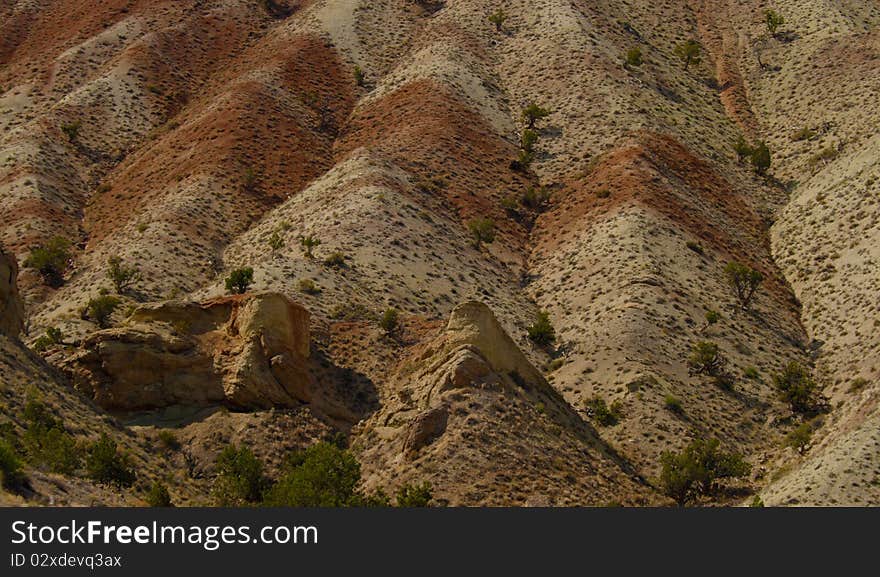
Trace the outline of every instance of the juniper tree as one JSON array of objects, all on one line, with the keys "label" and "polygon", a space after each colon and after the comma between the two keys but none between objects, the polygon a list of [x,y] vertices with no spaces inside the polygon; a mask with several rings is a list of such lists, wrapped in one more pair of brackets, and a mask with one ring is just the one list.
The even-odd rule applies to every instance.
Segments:
[{"label": "juniper tree", "polygon": [[675,53],[684,63],[685,71],[689,68],[690,64],[699,64],[701,60],[701,53],[702,47],[696,40],[688,39],[688,40],[680,44],[675,47]]},{"label": "juniper tree", "polygon": [[729,283],[734,290],[737,298],[743,310],[747,310],[756,291],[764,278],[760,272],[736,261],[731,261],[726,266],[724,271]]}]

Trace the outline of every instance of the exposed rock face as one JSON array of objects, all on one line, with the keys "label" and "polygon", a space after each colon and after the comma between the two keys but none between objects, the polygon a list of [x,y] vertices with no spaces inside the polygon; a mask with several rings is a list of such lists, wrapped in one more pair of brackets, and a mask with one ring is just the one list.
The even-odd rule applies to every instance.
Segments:
[{"label": "exposed rock face", "polygon": [[309,312],[283,295],[274,292],[219,298],[203,302],[169,302],[142,306],[133,312],[126,326],[99,331],[84,340],[81,351],[65,363],[77,387],[85,391],[102,407],[118,410],[133,410],[154,408],[177,404],[204,404],[225,403],[236,407],[261,408],[276,406],[295,406],[315,400],[315,384],[308,371],[309,341]]},{"label": "exposed rock face", "polygon": [[23,328],[24,311],[22,303],[19,297],[17,285],[18,266],[14,256],[7,253],[0,246],[0,333],[12,337],[17,337]]}]

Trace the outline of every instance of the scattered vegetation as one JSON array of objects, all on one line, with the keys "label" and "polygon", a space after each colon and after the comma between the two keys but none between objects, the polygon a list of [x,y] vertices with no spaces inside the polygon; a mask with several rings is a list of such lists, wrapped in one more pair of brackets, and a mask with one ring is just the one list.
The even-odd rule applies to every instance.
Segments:
[{"label": "scattered vegetation", "polygon": [[90,299],[86,306],[86,317],[94,322],[101,328],[106,328],[110,326],[110,320],[112,315],[121,303],[120,299],[111,295],[103,294],[103,295]]},{"label": "scattered vegetation", "polygon": [[617,424],[623,417],[623,405],[620,400],[616,400],[609,406],[603,398],[597,395],[593,397],[586,402],[587,412],[593,420],[602,426],[612,426]]},{"label": "scattered vegetation", "polygon": [[108,276],[113,284],[117,294],[125,294],[131,287],[135,283],[141,279],[141,271],[135,266],[126,265],[120,257],[113,256],[108,259]]},{"label": "scattered vegetation", "polygon": [[24,451],[30,463],[36,467],[53,472],[63,474],[73,474],[80,466],[82,457],[81,451],[74,438],[65,429],[61,421],[55,417],[43,403],[32,397],[26,403],[23,413],[25,425],[25,430],[21,440]]},{"label": "scattered vegetation", "polygon": [[60,287],[63,283],[63,274],[67,267],[70,259],[70,241],[63,237],[57,236],[51,239],[44,245],[33,250],[23,264],[27,267],[37,270],[43,279],[45,285],[55,288]]},{"label": "scattered vegetation", "polygon": [[740,135],[734,145],[734,151],[736,152],[739,162],[741,163],[747,158],[751,157],[753,149],[749,143],[745,139],[742,135]]},{"label": "scattered vegetation", "polygon": [[253,282],[253,268],[249,267],[239,268],[232,271],[225,281],[226,290],[232,294],[242,294],[246,293],[248,289]]},{"label": "scattered vegetation", "polygon": [[719,480],[724,479],[745,477],[749,475],[751,467],[740,454],[732,452],[724,452],[720,450],[720,442],[716,439],[695,439],[679,453],[664,451],[660,457],[662,468],[660,479],[660,487],[664,494],[674,499],[679,506],[683,506],[689,502],[702,496],[714,494]]},{"label": "scattered vegetation", "polygon": [[633,47],[626,52],[625,59],[625,63],[626,67],[640,67],[643,63],[643,59],[642,52],[640,47]]},{"label": "scattered vegetation", "polygon": [[674,50],[675,55],[679,57],[684,64],[684,69],[687,70],[691,64],[699,64],[701,60],[701,56],[702,46],[695,40],[689,39],[684,42],[676,46]]},{"label": "scattered vegetation", "polygon": [[489,22],[495,25],[497,32],[502,32],[504,28],[504,23],[508,17],[506,13],[500,8],[497,10],[488,17]]},{"label": "scattered vegetation", "polygon": [[39,337],[34,341],[33,348],[36,352],[43,352],[52,346],[62,344],[63,336],[62,331],[55,327],[48,327],[45,332],[45,334]]},{"label": "scattered vegetation", "polygon": [[551,111],[540,106],[534,103],[532,103],[522,110],[522,119],[527,125],[527,129],[532,130],[534,129],[537,122],[547,117],[551,114]]},{"label": "scattered vegetation", "polygon": [[313,445],[304,451],[295,453],[288,457],[282,476],[266,495],[265,504],[269,506],[282,507],[340,507],[363,506],[369,500],[357,489],[361,476],[360,465],[351,453],[331,443],[323,442]]},{"label": "scattered vegetation", "polygon": [[319,294],[321,290],[312,279],[301,279],[298,284],[299,291],[305,294],[314,295]]},{"label": "scattered vegetation", "polygon": [[323,262],[325,266],[336,268],[345,268],[345,255],[339,251],[335,251],[325,258]]},{"label": "scattered vegetation", "polygon": [[747,311],[757,289],[764,280],[762,273],[745,265],[735,261],[731,261],[726,266],[724,271],[729,283],[734,291],[742,309]]},{"label": "scattered vegetation", "polygon": [[804,127],[793,133],[791,137],[793,141],[802,141],[811,140],[816,137],[816,132],[808,127]]},{"label": "scattered vegetation", "polygon": [[321,241],[311,235],[306,236],[300,236],[299,241],[304,253],[309,259],[313,258],[313,249],[321,244]]},{"label": "scattered vegetation", "polygon": [[62,124],[61,129],[62,131],[70,142],[75,142],[79,134],[81,127],[81,121],[76,120],[69,123]]},{"label": "scattered vegetation", "polygon": [[353,71],[356,84],[360,87],[365,87],[365,76],[363,71],[360,66],[355,65]]},{"label": "scattered vegetation", "polygon": [[103,484],[110,484],[120,487],[131,487],[136,479],[136,475],[131,463],[130,457],[125,453],[118,451],[116,442],[103,432],[99,440],[95,442],[88,448],[85,461],[86,472],[89,478],[96,482]]},{"label": "scattered vegetation", "polygon": [[170,494],[167,488],[164,484],[156,480],[152,485],[150,490],[146,495],[145,500],[150,507],[173,507],[173,505]]},{"label": "scattered vegetation", "polygon": [[764,176],[771,165],[771,156],[770,151],[766,144],[761,140],[752,150],[750,156],[751,162],[756,173]]},{"label": "scattered vegetation", "polygon": [[784,442],[785,446],[793,448],[800,454],[802,454],[807,451],[811,443],[813,430],[812,424],[807,422],[801,424],[787,435],[786,436]]},{"label": "scattered vegetation", "polygon": [[472,242],[476,248],[480,248],[484,244],[491,244],[495,239],[495,225],[494,221],[488,218],[478,218],[468,222],[467,226],[472,238]]},{"label": "scattered vegetation", "polygon": [[432,487],[427,481],[421,484],[405,484],[398,489],[396,496],[396,501],[397,507],[418,508],[430,507],[431,502],[433,498]]},{"label": "scattered vegetation", "polygon": [[15,452],[11,445],[4,440],[0,438],[0,485],[7,490],[13,491],[16,490],[24,478],[21,468],[21,462]]},{"label": "scattered vegetation", "polygon": [[267,241],[273,253],[274,253],[283,248],[285,244],[284,240],[281,234],[276,229],[272,234]]},{"label": "scattered vegetation", "polygon": [[768,30],[773,37],[776,38],[778,33],[779,27],[785,23],[784,17],[772,9],[765,10],[765,22]]},{"label": "scattered vegetation", "polygon": [[245,169],[243,177],[243,184],[245,191],[250,192],[255,192],[259,185],[259,176],[253,168],[249,167]]},{"label": "scattered vegetation", "polygon": [[538,345],[543,346],[548,346],[554,343],[556,339],[555,331],[550,321],[549,313],[544,311],[538,311],[535,322],[527,328],[528,338]]},{"label": "scattered vegetation", "polygon": [[664,399],[664,407],[672,412],[680,415],[685,413],[683,407],[681,400],[671,394],[667,394]]},{"label": "scattered vegetation", "polygon": [[393,308],[387,308],[380,317],[379,321],[379,325],[386,335],[391,336],[395,334],[399,329],[399,314],[397,310]]},{"label": "scattered vegetation", "polygon": [[773,374],[772,381],[780,400],[789,404],[792,411],[797,413],[810,414],[817,412],[823,408],[826,403],[818,385],[809,370],[796,362],[790,362],[781,373]]},{"label": "scattered vegetation", "polygon": [[696,343],[692,346],[691,353],[687,361],[690,375],[706,375],[714,377],[718,377],[722,375],[727,362],[716,343],[707,341],[701,341]]},{"label": "scattered vegetation", "polygon": [[262,464],[249,448],[230,445],[221,451],[216,461],[216,469],[217,473],[212,490],[212,496],[216,505],[223,507],[240,507],[259,503],[263,498],[263,493],[268,486],[269,481],[264,475]]}]

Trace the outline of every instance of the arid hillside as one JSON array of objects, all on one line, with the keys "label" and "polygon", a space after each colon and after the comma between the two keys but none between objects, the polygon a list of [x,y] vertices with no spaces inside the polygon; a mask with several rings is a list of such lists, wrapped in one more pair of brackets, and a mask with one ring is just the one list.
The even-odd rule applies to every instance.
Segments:
[{"label": "arid hillside", "polygon": [[[25,504],[141,504],[160,482],[179,505],[211,504],[216,499],[217,457],[229,444],[251,448],[273,480],[289,467],[289,455],[325,439],[345,447],[360,462],[362,490],[387,492],[427,482],[440,505],[665,505],[669,504],[880,505],[880,5],[876,1],[614,0],[14,0],[0,6],[0,348],[0,439],[22,461],[22,482],[7,485],[2,500]],[[719,481],[676,487],[672,468],[709,438],[741,466],[729,465]],[[104,482],[90,464],[103,435],[127,455],[137,478],[124,484]],[[67,467],[51,464],[74,447],[88,457]]]}]

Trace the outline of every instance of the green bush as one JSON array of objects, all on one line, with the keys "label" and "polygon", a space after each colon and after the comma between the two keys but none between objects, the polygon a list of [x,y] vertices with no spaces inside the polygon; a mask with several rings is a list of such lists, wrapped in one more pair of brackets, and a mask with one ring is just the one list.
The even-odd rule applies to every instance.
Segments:
[{"label": "green bush", "polygon": [[674,51],[676,56],[680,58],[684,64],[684,69],[687,70],[691,64],[699,64],[701,60],[701,56],[702,46],[695,40],[690,39],[676,46]]},{"label": "green bush", "polygon": [[586,402],[588,414],[599,424],[603,426],[612,426],[617,424],[623,416],[623,405],[621,401],[616,400],[609,406],[604,399],[598,396],[594,396]]},{"label": "green bush", "polygon": [[520,203],[526,208],[535,212],[539,212],[543,211],[550,199],[550,193],[544,186],[534,187],[529,186],[520,198]]},{"label": "green bush", "polygon": [[121,303],[120,299],[108,295],[104,295],[92,299],[86,304],[87,317],[93,321],[101,328],[107,328],[112,315]]},{"label": "green bush", "polygon": [[175,451],[179,450],[181,446],[180,442],[174,432],[164,429],[159,432],[157,436],[159,444],[164,451]]},{"label": "green bush", "polygon": [[687,362],[690,374],[695,375],[705,374],[710,376],[717,377],[723,373],[726,364],[726,360],[716,343],[705,341],[700,341],[693,345]]},{"label": "green bush", "polygon": [[499,8],[498,10],[490,15],[488,19],[490,23],[494,24],[496,28],[496,31],[500,32],[503,31],[503,27],[504,23],[508,17],[503,10]]},{"label": "green bush", "polygon": [[248,447],[239,448],[234,445],[230,445],[222,450],[216,461],[217,475],[214,481],[212,492],[215,504],[222,507],[241,507],[260,502],[268,485],[268,481],[264,475],[262,463]]},{"label": "green bush", "polygon": [[762,273],[745,265],[735,261],[731,261],[726,266],[724,271],[729,283],[734,290],[736,296],[743,310],[747,310],[757,289],[764,279]]},{"label": "green bush", "polygon": [[283,238],[280,233],[276,229],[267,241],[272,251],[276,252],[282,248],[283,248],[285,243]]},{"label": "green bush", "polygon": [[772,36],[776,37],[779,27],[785,23],[783,16],[771,9],[765,10],[765,22],[768,30]]},{"label": "green bush", "polygon": [[720,313],[714,310],[707,310],[705,313],[705,317],[707,325],[708,326],[716,324],[720,321],[721,317]]},{"label": "green bush", "polygon": [[33,348],[36,352],[43,352],[53,345],[58,345],[62,344],[63,336],[62,331],[55,327],[47,327],[45,334],[39,337],[34,341]]},{"label": "green bush", "polygon": [[311,235],[306,236],[300,236],[299,239],[302,248],[304,252],[309,259],[313,258],[313,249],[321,244],[321,241]]},{"label": "green bush", "polygon": [[325,266],[336,268],[341,268],[345,267],[345,256],[342,252],[336,251],[332,253],[323,261]]},{"label": "green bush", "polygon": [[782,372],[773,375],[773,384],[781,401],[788,403],[792,411],[799,413],[812,413],[818,411],[826,404],[819,387],[809,370],[796,362],[790,362]]},{"label": "green bush", "polygon": [[540,106],[534,103],[532,103],[522,110],[522,118],[527,124],[527,128],[531,130],[535,128],[536,122],[547,117],[551,114],[551,111]]},{"label": "green bush", "polygon": [[718,439],[695,439],[680,453],[665,451],[661,454],[661,464],[660,487],[664,494],[672,498],[681,506],[701,495],[711,494],[717,489],[717,480],[724,479],[745,477],[751,472],[751,465],[744,461],[740,454],[731,452],[721,452]]},{"label": "green bush", "polygon": [[113,284],[118,294],[124,294],[136,282],[141,279],[141,274],[139,270],[136,266],[129,266],[124,263],[121,258],[117,256],[113,256],[108,259],[108,276]]},{"label": "green bush", "polygon": [[299,291],[305,294],[314,295],[319,294],[321,290],[312,279],[301,279],[298,284]]},{"label": "green bush", "polygon": [[521,149],[531,154],[534,150],[534,146],[537,142],[539,137],[538,133],[534,130],[528,129],[524,129],[521,138]]},{"label": "green bush", "polygon": [[284,507],[340,507],[359,506],[364,504],[364,497],[357,489],[361,477],[360,466],[356,459],[348,452],[331,443],[321,442],[300,453],[295,454],[289,459],[282,476],[266,495],[265,504],[269,506]]},{"label": "green bush", "polygon": [[420,485],[412,484],[406,484],[399,488],[396,495],[396,501],[397,507],[416,508],[429,507],[433,497],[431,485],[426,481]]},{"label": "green bush", "polygon": [[169,492],[167,488],[163,483],[156,481],[152,485],[150,490],[145,497],[147,504],[151,507],[162,507],[166,508],[174,506]]},{"label": "green bush", "polygon": [[666,409],[670,411],[679,415],[684,414],[684,409],[681,400],[676,397],[672,395],[666,395],[664,399],[664,405]]},{"label": "green bush", "polygon": [[550,346],[556,339],[555,330],[550,322],[549,313],[544,311],[538,311],[535,322],[527,328],[527,333],[530,340],[539,345],[544,346]]},{"label": "green bush", "polygon": [[21,440],[24,451],[29,461],[36,467],[57,473],[71,475],[79,468],[82,459],[81,450],[74,439],[65,429],[61,421],[52,415],[44,404],[34,399],[29,399],[26,404],[23,413],[25,428]]},{"label": "green bush", "polygon": [[813,429],[810,423],[802,423],[785,437],[784,445],[793,448],[797,450],[799,454],[803,454],[809,447],[811,443]]},{"label": "green bush", "polygon": [[766,144],[762,141],[751,150],[750,159],[756,173],[763,176],[771,166],[771,156],[770,151]]},{"label": "green bush", "polygon": [[233,294],[242,294],[246,293],[249,287],[253,282],[253,277],[254,273],[253,268],[249,267],[235,269],[231,272],[229,277],[225,279],[226,290]]},{"label": "green bush", "polygon": [[484,243],[488,244],[494,242],[495,238],[495,224],[491,219],[485,218],[478,218],[468,222],[468,228],[471,235],[474,246],[478,248]]},{"label": "green bush", "polygon": [[61,129],[66,136],[70,142],[74,142],[77,138],[81,127],[81,122],[78,120],[68,123],[62,124]]},{"label": "green bush", "polygon": [[746,378],[752,380],[760,380],[760,374],[757,368],[753,366],[749,366],[744,369],[743,373]]},{"label": "green bush", "polygon": [[365,76],[363,71],[360,66],[355,65],[354,70],[354,76],[357,86],[361,87],[365,86]]},{"label": "green bush", "polygon": [[60,287],[63,283],[63,274],[70,258],[70,241],[63,237],[57,236],[51,239],[44,245],[32,251],[24,263],[25,267],[37,270],[43,279],[45,285],[55,288]]},{"label": "green bush", "polygon": [[24,477],[21,468],[21,462],[15,452],[11,445],[4,440],[0,440],[0,486],[8,490],[16,490]]},{"label": "green bush", "polygon": [[388,335],[393,335],[399,328],[399,314],[397,310],[393,308],[387,308],[379,319],[379,324],[383,331]]},{"label": "green bush", "polygon": [[625,58],[625,62],[627,67],[640,67],[643,63],[642,50],[638,47],[633,47],[627,51]]},{"label": "green bush", "polygon": [[88,447],[85,462],[86,472],[89,478],[98,483],[112,485],[119,487],[129,487],[133,485],[136,477],[130,458],[126,453],[117,451],[117,442],[110,438],[106,433],[102,433],[101,438]]}]

